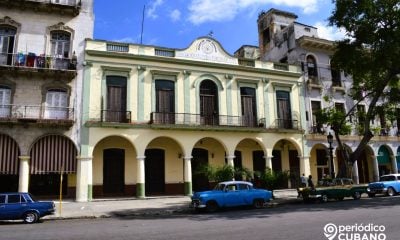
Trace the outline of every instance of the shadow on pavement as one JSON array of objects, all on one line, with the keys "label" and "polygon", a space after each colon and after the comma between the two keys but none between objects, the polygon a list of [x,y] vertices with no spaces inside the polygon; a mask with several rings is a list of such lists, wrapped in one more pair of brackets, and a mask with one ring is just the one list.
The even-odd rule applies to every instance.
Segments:
[{"label": "shadow on pavement", "polygon": [[351,197],[342,201],[330,201],[326,203],[303,203],[302,201],[292,202],[289,204],[280,204],[274,207],[269,207],[262,209],[255,209],[248,207],[222,209],[214,213],[197,213],[187,206],[176,204],[166,208],[154,209],[128,210],[110,212],[111,217],[128,220],[137,219],[184,218],[192,220],[202,221],[215,219],[232,220],[242,219],[251,217],[256,218],[269,218],[282,213],[309,212],[317,212],[349,210],[359,208],[378,209],[396,205],[400,205],[400,196],[395,197],[387,197],[365,198],[358,200],[353,200]]}]

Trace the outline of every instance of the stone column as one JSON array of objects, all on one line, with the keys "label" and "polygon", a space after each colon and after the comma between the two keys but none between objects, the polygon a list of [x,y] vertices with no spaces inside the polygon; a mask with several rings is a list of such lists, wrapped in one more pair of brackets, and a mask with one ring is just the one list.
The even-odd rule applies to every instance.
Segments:
[{"label": "stone column", "polygon": [[272,171],[272,158],[274,157],[270,156],[264,156],[264,157],[266,161],[266,168],[270,168]]},{"label": "stone column", "polygon": [[311,175],[310,161],[310,157],[308,156],[299,156],[300,166],[300,175],[301,177],[303,173],[307,178],[310,174]]},{"label": "stone column", "polygon": [[188,196],[192,195],[192,175],[191,162],[192,156],[187,156],[185,157],[184,158],[184,193],[187,197]]},{"label": "stone column", "polygon": [[139,198],[145,198],[145,156],[137,156],[137,173],[136,192],[136,196]]},{"label": "stone column", "polygon": [[226,156],[227,160],[227,164],[233,167],[234,167],[234,160],[235,156],[233,155],[234,156],[230,155],[232,156]]},{"label": "stone column", "polygon": [[80,156],[78,157],[77,158],[77,172],[76,193],[76,201],[79,202],[85,202],[92,201],[93,195],[93,177],[92,170],[93,172],[92,165],[92,157],[84,157]]},{"label": "stone column", "polygon": [[352,170],[353,180],[355,184],[359,184],[359,180],[358,167],[358,161],[355,161],[353,164]]},{"label": "stone column", "polygon": [[377,157],[372,155],[371,158],[372,156],[373,177],[373,181],[379,181],[379,170]]},{"label": "stone column", "polygon": [[392,167],[392,171],[393,169],[392,173],[398,173],[398,169],[396,159],[397,158],[393,155],[390,156]]},{"label": "stone column", "polygon": [[20,163],[19,170],[19,182],[18,191],[21,192],[28,192],[29,186],[29,166],[30,156],[19,156]]}]

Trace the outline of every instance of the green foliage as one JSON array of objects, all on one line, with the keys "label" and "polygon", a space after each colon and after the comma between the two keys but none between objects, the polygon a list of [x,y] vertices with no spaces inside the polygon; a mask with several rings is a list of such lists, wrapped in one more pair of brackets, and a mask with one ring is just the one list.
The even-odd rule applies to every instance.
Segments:
[{"label": "green foliage", "polygon": [[400,7],[398,1],[371,0],[356,1],[334,0],[335,8],[329,20],[330,25],[340,28],[346,32],[346,38],[336,42],[336,50],[331,61],[341,69],[352,76],[352,88],[349,94],[355,101],[363,101],[367,96],[369,100],[368,112],[363,119],[363,125],[367,127],[365,134],[367,138],[369,130],[370,123],[378,113],[384,113],[388,120],[392,122],[396,119],[396,111],[392,110],[400,103],[400,84],[399,80],[400,68],[400,24]]},{"label": "green foliage", "polygon": [[249,169],[245,168],[235,168],[229,165],[225,164],[221,166],[214,166],[207,164],[200,166],[199,169],[193,174],[200,175],[204,175],[211,181],[218,182],[229,181],[235,178],[238,178],[249,179],[252,177],[252,173]]},{"label": "green foliage", "polygon": [[288,182],[290,176],[289,171],[272,171],[272,169],[266,167],[265,171],[260,173],[261,188],[267,188],[265,189],[273,190],[281,188]]}]

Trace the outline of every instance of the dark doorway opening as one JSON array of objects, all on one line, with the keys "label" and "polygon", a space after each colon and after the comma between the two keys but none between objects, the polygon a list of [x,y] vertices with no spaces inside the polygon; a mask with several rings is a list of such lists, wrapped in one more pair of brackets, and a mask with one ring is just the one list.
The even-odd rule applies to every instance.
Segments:
[{"label": "dark doorway opening", "polygon": [[[30,175],[29,192],[36,196],[45,197],[54,197],[59,195],[60,193],[60,187],[61,175],[56,173],[51,173],[47,174],[34,174]],[[63,174],[62,190],[63,196],[67,195],[67,174]]]},{"label": "dark doorway opening", "polygon": [[[242,168],[242,155],[241,151],[235,151],[234,166],[235,169],[240,170],[241,170]],[[239,180],[239,181],[243,180],[243,178],[242,173],[241,175],[239,170],[239,172],[239,173],[236,173],[234,177],[236,179],[234,180]]]},{"label": "dark doorway opening", "polygon": [[16,192],[18,191],[18,187],[19,177],[18,175],[0,175],[0,192]]},{"label": "dark doorway opening", "polygon": [[204,149],[194,148],[192,151],[192,157],[193,155],[192,164],[192,177],[193,175],[192,182],[192,187],[194,192],[208,190],[209,188],[209,181],[207,177],[204,173],[199,173],[200,169],[204,166],[208,164],[208,151]]},{"label": "dark doorway opening", "polygon": [[146,159],[145,162],[145,187],[146,195],[150,195],[165,194],[165,151],[161,149],[147,149],[145,152]]},{"label": "dark doorway opening", "polygon": [[103,153],[103,190],[104,194],[124,194],[124,175],[125,149],[110,148],[112,149],[105,149]]},{"label": "dark doorway opening", "polygon": [[290,150],[289,153],[289,158],[290,172],[290,176],[291,188],[298,188],[300,185],[300,159],[299,159],[297,150]]},{"label": "dark doorway opening", "polygon": [[266,161],[264,157],[264,152],[262,151],[253,151],[253,171],[255,172],[254,177],[254,183],[256,187],[261,187],[260,179],[260,175],[264,172],[265,172],[266,166]]}]

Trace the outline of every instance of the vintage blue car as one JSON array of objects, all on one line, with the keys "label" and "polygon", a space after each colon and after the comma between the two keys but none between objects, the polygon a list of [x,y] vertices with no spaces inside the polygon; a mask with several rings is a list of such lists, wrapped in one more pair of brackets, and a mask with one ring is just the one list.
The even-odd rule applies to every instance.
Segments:
[{"label": "vintage blue car", "polygon": [[262,208],[271,200],[272,196],[272,192],[267,190],[259,189],[255,189],[252,183],[243,181],[225,181],[227,182],[222,182],[216,185],[214,189],[210,191],[195,192],[192,197],[192,201],[190,206],[196,210],[204,209],[208,212],[214,212],[223,207],[229,207],[244,206],[248,205],[253,206],[256,208]]},{"label": "vintage blue car", "polygon": [[16,220],[21,219],[28,223],[33,223],[37,222],[40,218],[44,216],[53,214],[55,210],[55,205],[52,201],[45,202],[37,201],[33,198],[31,194],[27,193],[15,192],[9,193],[0,193],[0,220]]},{"label": "vintage blue car", "polygon": [[380,177],[380,181],[379,182],[375,182],[369,183],[367,190],[369,197],[374,197],[376,193],[377,194],[385,194],[388,196],[392,196],[396,194],[400,193],[400,174],[387,174],[389,175],[384,175]]}]

